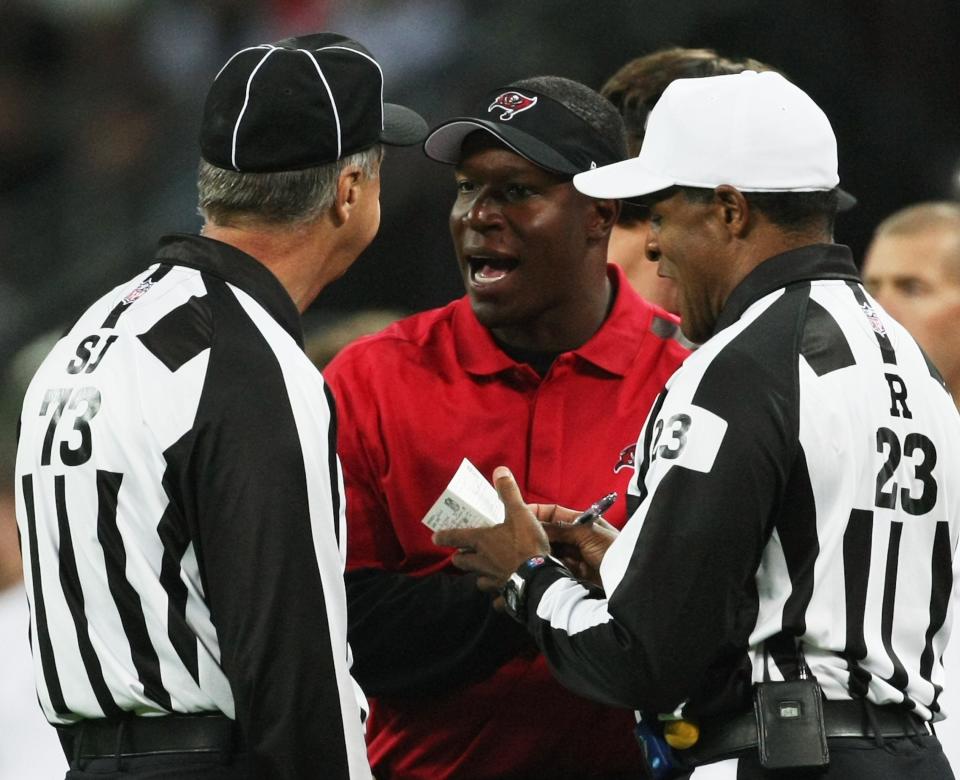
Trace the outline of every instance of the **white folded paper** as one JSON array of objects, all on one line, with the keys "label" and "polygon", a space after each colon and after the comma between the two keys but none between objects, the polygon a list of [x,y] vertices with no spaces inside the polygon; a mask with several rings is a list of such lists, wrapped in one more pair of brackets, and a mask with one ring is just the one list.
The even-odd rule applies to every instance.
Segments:
[{"label": "white folded paper", "polygon": [[483,527],[502,523],[504,518],[504,507],[495,489],[472,463],[465,457],[444,491],[424,516],[422,522],[434,531],[453,528]]}]

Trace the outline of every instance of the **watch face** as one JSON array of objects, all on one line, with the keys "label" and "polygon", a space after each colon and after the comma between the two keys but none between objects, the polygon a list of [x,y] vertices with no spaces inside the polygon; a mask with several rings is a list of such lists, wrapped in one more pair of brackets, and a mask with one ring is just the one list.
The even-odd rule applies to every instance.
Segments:
[{"label": "watch face", "polygon": [[517,604],[519,595],[515,583],[508,581],[506,585],[503,593],[506,606],[513,612],[516,612]]},{"label": "watch face", "polygon": [[522,590],[523,582],[518,575],[513,574],[506,583],[503,590],[503,597],[507,613],[515,619],[519,619],[518,613],[520,608],[522,597]]}]

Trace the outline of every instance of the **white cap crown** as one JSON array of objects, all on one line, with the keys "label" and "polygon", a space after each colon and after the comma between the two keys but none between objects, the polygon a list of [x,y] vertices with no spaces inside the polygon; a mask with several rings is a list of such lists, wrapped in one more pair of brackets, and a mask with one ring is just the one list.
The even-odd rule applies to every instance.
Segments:
[{"label": "white cap crown", "polygon": [[778,73],[746,71],[740,74],[675,80],[666,89],[650,115],[639,157],[577,175],[573,181],[579,191],[594,197],[619,198],[643,195],[677,185],[711,188],[727,183],[743,191],[809,191],[834,189],[838,184],[836,139],[826,115],[809,96]]}]

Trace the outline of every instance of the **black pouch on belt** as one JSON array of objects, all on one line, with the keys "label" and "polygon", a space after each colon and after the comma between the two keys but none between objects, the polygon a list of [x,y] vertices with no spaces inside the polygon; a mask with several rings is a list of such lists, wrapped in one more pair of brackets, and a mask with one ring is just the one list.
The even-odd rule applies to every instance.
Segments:
[{"label": "black pouch on belt", "polygon": [[[826,737],[823,712],[823,696],[818,681],[809,674],[801,653],[799,663],[801,679],[784,681],[770,681],[768,671],[765,667],[765,681],[756,684],[754,694],[754,707],[758,730],[759,754],[761,766],[770,769],[805,768],[827,767],[829,763],[829,753]],[[764,661],[766,666],[768,656],[764,648]]]}]

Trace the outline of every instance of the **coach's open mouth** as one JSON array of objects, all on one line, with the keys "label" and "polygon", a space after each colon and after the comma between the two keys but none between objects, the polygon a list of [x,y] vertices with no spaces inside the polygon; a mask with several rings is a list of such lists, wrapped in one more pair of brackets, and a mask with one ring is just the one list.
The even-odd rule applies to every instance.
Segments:
[{"label": "coach's open mouth", "polygon": [[467,258],[470,270],[470,280],[477,285],[486,285],[493,284],[503,279],[518,266],[518,262],[515,258],[500,256],[472,255]]}]

